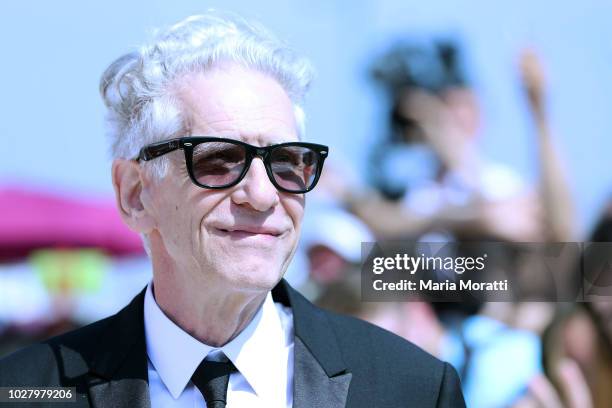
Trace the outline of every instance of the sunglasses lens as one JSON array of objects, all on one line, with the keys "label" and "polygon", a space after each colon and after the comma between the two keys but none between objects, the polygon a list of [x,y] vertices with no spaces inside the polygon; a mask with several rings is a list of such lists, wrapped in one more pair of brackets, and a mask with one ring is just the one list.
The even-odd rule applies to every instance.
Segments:
[{"label": "sunglasses lens", "polygon": [[192,164],[194,177],[200,184],[211,187],[222,187],[233,183],[239,178],[244,169],[246,158],[246,149],[242,146],[226,142],[209,142],[196,145],[193,152]]},{"label": "sunglasses lens", "polygon": [[270,158],[272,173],[277,184],[289,191],[294,192],[305,192],[311,187],[315,180],[319,163],[318,154],[309,147],[299,146],[282,146],[272,150]]}]

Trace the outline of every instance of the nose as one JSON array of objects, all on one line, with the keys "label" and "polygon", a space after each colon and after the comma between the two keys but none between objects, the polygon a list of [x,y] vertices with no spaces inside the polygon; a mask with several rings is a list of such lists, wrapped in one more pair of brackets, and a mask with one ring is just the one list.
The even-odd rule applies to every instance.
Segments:
[{"label": "nose", "polygon": [[232,194],[232,199],[236,204],[243,205],[248,205],[257,211],[264,212],[275,206],[279,203],[279,194],[276,188],[271,182],[267,174],[263,161],[259,158],[254,158],[247,173],[244,178],[238,185]]}]

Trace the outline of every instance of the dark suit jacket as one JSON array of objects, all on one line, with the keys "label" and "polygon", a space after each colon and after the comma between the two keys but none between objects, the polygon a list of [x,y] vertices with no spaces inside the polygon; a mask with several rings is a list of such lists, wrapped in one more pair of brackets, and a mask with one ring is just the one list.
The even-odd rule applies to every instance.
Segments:
[{"label": "dark suit jacket", "polygon": [[[402,338],[360,320],[335,314],[319,309],[294,290],[283,280],[273,291],[273,298],[292,308],[294,319],[294,408],[324,407],[328,408],[417,407],[465,407],[457,374],[451,366],[436,359]],[[0,386],[54,386],[77,387],[77,403],[49,403],[50,407],[84,407],[141,408],[150,407],[143,312],[144,290],[127,306],[115,315],[77,330],[24,349],[0,360]],[[38,403],[31,406],[40,407],[45,404]],[[23,402],[14,406],[25,407]]]}]

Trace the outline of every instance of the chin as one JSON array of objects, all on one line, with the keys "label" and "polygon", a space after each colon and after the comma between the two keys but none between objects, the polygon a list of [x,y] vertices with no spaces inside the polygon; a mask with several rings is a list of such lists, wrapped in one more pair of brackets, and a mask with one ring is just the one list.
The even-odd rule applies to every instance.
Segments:
[{"label": "chin", "polygon": [[268,262],[266,266],[260,265],[255,266],[251,264],[242,266],[237,265],[232,274],[227,278],[231,281],[230,284],[234,287],[246,290],[259,291],[269,291],[279,282],[283,275],[279,265],[270,265]]},{"label": "chin", "polygon": [[221,249],[213,252],[221,255],[214,258],[211,265],[211,270],[231,287],[238,289],[257,291],[269,291],[280,281],[287,267],[290,256],[290,252],[285,247],[268,248],[262,251],[260,248],[249,248],[237,246],[229,247],[226,246]]}]

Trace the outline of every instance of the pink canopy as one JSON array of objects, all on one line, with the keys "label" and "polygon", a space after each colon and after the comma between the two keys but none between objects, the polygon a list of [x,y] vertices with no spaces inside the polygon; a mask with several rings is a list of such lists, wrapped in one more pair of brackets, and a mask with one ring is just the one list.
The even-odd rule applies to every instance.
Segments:
[{"label": "pink canopy", "polygon": [[43,248],[75,248],[90,247],[102,249],[110,254],[117,255],[142,254],[143,248],[139,236],[127,228],[121,220],[113,199],[98,200],[76,199],[54,193],[28,190],[20,188],[0,188],[0,260],[16,259],[26,256],[33,250]]}]

